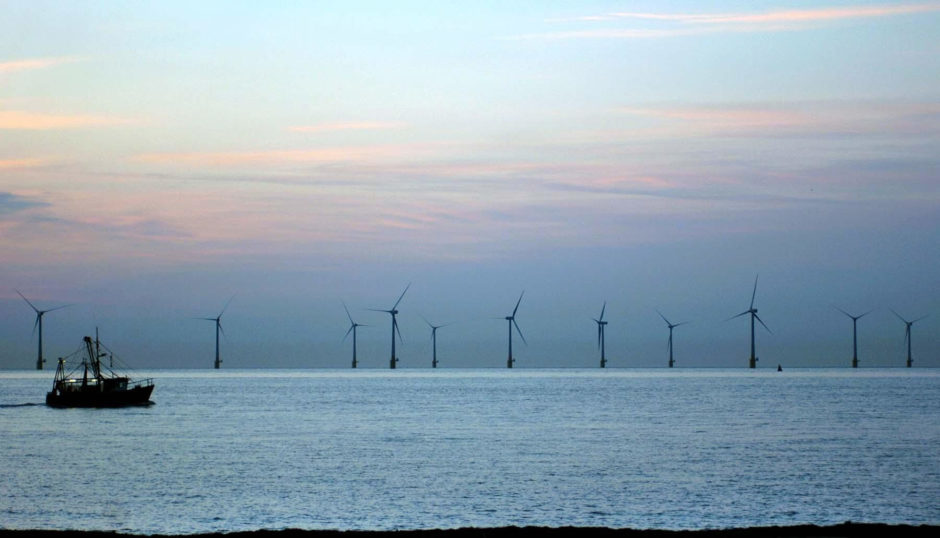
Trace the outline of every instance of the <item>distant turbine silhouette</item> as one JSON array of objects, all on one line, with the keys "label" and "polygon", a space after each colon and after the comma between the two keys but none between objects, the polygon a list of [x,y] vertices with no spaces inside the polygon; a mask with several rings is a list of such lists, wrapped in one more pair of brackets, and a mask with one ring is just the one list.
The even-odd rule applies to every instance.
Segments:
[{"label": "distant turbine silhouette", "polygon": [[410,287],[410,282],[390,310],[369,309],[373,311],[389,313],[392,318],[392,329],[391,348],[390,369],[395,369],[398,361],[395,351],[395,336],[397,332],[400,340],[401,338],[400,331],[398,327],[396,316],[399,312],[396,308]]},{"label": "distant turbine silhouette", "polygon": [[511,315],[504,318],[508,323],[509,334],[507,368],[513,368],[513,364],[515,361],[512,354],[512,328],[515,327],[520,337],[527,346],[527,343],[518,325],[515,320],[515,316],[525,291],[523,291],[519,298]]},{"label": "distant turbine silhouette", "polygon": [[755,276],[754,290],[753,288],[752,297],[749,309],[729,319],[734,319],[745,315],[750,314],[750,335],[751,347],[749,363],[749,368],[756,368],[756,362],[759,360],[756,355],[755,350],[755,318],[769,333],[773,333],[760,318],[757,314],[758,310],[754,306],[754,301],[756,297],[756,292],[758,279]]},{"label": "distant turbine silhouette", "polygon": [[595,318],[594,320],[597,324],[598,332],[598,346],[601,352],[600,363],[600,368],[606,368],[605,345],[605,328],[608,322],[603,320],[606,307],[606,302],[605,300],[599,318]]},{"label": "distant turbine silhouette", "polygon": [[854,316],[845,311],[837,307],[835,308],[853,320],[853,349],[852,368],[858,368],[857,343],[857,321],[861,318],[872,312],[869,311],[857,316]]},{"label": "distant turbine silhouette", "polygon": [[433,325],[426,319],[422,318],[431,330],[432,348],[432,368],[437,368],[438,362],[436,354],[436,331],[440,328],[446,327],[451,324],[438,325],[438,326]]},{"label": "distant turbine silhouette", "polygon": [[352,368],[357,368],[357,327],[368,327],[368,325],[358,324],[352,318],[344,302],[343,304],[344,308],[351,325],[344,337],[343,342],[348,337],[351,331],[353,338],[353,347]]},{"label": "distant turbine silhouette", "polygon": [[201,318],[194,318],[197,319],[211,321],[215,322],[215,354],[214,369],[220,369],[222,361],[220,357],[220,333],[225,334],[220,321],[222,316],[227,308],[229,304],[234,297],[234,294],[225,304],[223,308],[217,316],[213,318],[209,317]]},{"label": "distant turbine silhouette", "polygon": [[907,349],[907,356],[906,365],[908,368],[912,368],[911,338],[911,328],[913,324],[929,316],[923,316],[911,321],[905,319],[892,309],[892,311],[901,321],[905,323],[905,341]]},{"label": "distant turbine silhouette", "polygon": [[64,305],[49,309],[41,310],[37,308],[21,293],[17,290],[15,290],[20,296],[36,313],[36,320],[32,331],[35,332],[38,326],[38,351],[36,367],[37,370],[42,370],[45,362],[43,355],[42,319],[46,313],[64,308],[71,305]]},{"label": "distant turbine silhouette", "polygon": [[687,322],[682,322],[674,324],[669,321],[662,313],[657,310],[657,312],[666,324],[669,330],[668,348],[669,352],[668,368],[674,368],[673,347],[673,329],[677,327],[689,323]]}]

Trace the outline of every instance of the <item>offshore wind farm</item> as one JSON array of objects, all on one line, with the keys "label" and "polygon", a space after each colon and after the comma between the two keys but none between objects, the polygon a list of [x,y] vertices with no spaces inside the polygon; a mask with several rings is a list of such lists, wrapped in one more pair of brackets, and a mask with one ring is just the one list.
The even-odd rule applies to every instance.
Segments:
[{"label": "offshore wind farm", "polygon": [[[755,369],[758,364],[755,329],[758,322],[770,335],[770,330],[757,313],[756,307],[758,276],[754,282],[748,310],[724,320],[726,322],[749,315],[749,355],[746,362],[746,368]],[[413,283],[409,283],[389,310],[369,308],[365,311],[384,313],[391,315],[391,333],[389,369],[396,369],[400,361],[397,351],[404,342],[398,322],[399,306]],[[503,318],[507,323],[507,342],[508,350],[506,367],[512,369],[516,362],[513,350],[513,332],[521,339],[524,345],[529,346],[515,318],[525,295],[524,290],[518,298],[510,315]],[[600,357],[599,368],[608,368],[606,337],[608,321],[604,319],[607,311],[607,301],[603,302],[599,316],[591,319],[596,325],[596,342]],[[349,325],[342,339],[344,343],[352,334],[352,357],[351,368],[356,369],[360,363],[358,351],[358,327],[370,327],[355,321],[346,303],[340,301]],[[229,307],[234,295],[225,304],[217,316],[194,318],[193,319],[213,322],[215,331],[213,369],[221,369],[220,338],[225,335],[221,322],[222,316]],[[905,328],[902,349],[905,354],[904,366],[910,368],[914,365],[913,354],[912,325],[930,316],[926,315],[909,321],[890,308],[892,314],[904,323]],[[38,327],[38,357],[36,363],[36,370],[43,370],[42,326],[41,322],[43,314],[72,305],[65,305],[44,310],[40,310],[20,294],[23,299],[36,314],[34,330]],[[676,367],[674,352],[674,329],[692,322],[687,320],[674,324],[658,310],[654,311],[665,323],[668,330],[667,350],[668,354],[667,368]],[[853,321],[851,368],[859,368],[857,321],[874,311],[870,310],[858,315],[853,315],[837,307],[835,308]],[[437,368],[439,363],[437,356],[437,330],[455,323],[434,325],[422,315],[418,315],[430,331],[431,357],[430,368]],[[570,362],[540,363],[533,360],[528,367],[584,367],[584,358],[569,358]],[[627,359],[618,359],[613,366],[624,368],[645,366],[644,363],[632,362]],[[263,362],[256,364],[243,364],[242,367],[266,367],[268,356],[260,356]],[[477,368],[481,366],[480,362],[462,364],[463,367]],[[699,363],[697,367],[714,367],[722,364]],[[299,367],[317,367],[316,363],[300,364]],[[629,350],[621,350],[622,356],[630,356]],[[797,366],[821,366],[796,362]],[[414,362],[408,367],[421,367]],[[901,366],[897,362],[886,366]]]}]

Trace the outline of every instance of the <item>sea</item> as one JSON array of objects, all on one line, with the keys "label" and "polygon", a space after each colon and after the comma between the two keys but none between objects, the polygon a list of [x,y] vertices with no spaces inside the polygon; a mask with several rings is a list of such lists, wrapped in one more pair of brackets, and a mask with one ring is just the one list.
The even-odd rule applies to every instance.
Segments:
[{"label": "sea", "polygon": [[940,524],[940,372],[929,369],[648,369],[227,370],[211,371],[169,370],[134,373],[155,380],[152,406],[120,409],[52,409],[43,404],[53,372],[0,371],[0,528],[103,530],[140,534],[183,534],[270,529],[382,530],[512,526],[579,526],[646,529],[702,529],[840,522]]}]

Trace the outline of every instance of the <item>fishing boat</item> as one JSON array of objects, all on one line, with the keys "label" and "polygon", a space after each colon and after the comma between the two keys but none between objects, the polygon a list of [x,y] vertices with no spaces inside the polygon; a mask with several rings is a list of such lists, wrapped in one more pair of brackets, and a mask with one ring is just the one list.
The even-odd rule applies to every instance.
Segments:
[{"label": "fishing boat", "polygon": [[152,379],[134,381],[128,377],[114,372],[111,367],[102,365],[101,358],[108,355],[101,352],[102,345],[96,336],[95,341],[86,335],[83,340],[83,347],[72,355],[84,354],[82,362],[69,372],[66,367],[66,358],[59,358],[54,381],[53,390],[47,393],[46,404],[51,407],[120,407],[148,405],[152,403],[149,399],[154,387]]}]

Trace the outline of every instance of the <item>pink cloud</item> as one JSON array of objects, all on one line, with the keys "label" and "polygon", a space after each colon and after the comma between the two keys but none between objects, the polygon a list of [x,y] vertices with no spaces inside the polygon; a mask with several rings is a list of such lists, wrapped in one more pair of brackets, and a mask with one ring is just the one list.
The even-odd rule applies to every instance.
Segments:
[{"label": "pink cloud", "polygon": [[324,163],[365,162],[379,160],[393,160],[411,157],[426,150],[425,146],[415,145],[365,145],[359,146],[325,147],[306,149],[212,152],[175,152],[142,154],[133,158],[134,161],[157,164],[170,164],[219,168],[250,165],[271,165],[297,163]]},{"label": "pink cloud", "polygon": [[59,57],[57,58],[40,58],[19,60],[0,62],[0,74],[21,71],[41,69],[60,64],[77,61],[75,58],[65,57]]},{"label": "pink cloud", "polygon": [[604,20],[628,18],[671,21],[693,24],[766,24],[831,20],[891,16],[936,11],[940,11],[940,4],[935,3],[886,6],[853,6],[841,8],[828,8],[797,10],[785,10],[762,13],[689,14],[671,14],[628,12],[619,12],[591,20]]},{"label": "pink cloud", "polygon": [[302,126],[293,126],[288,128],[289,131],[314,133],[340,131],[355,130],[378,130],[399,129],[406,125],[402,123],[390,122],[361,121],[363,122],[342,122],[324,123]]},{"label": "pink cloud", "polygon": [[25,158],[21,159],[0,159],[0,169],[32,168],[42,166],[48,163],[44,160],[35,158]]},{"label": "pink cloud", "polygon": [[866,102],[843,103],[810,102],[797,105],[783,106],[755,104],[735,105],[640,107],[627,107],[620,110],[626,114],[654,118],[673,125],[674,129],[662,131],[661,125],[656,127],[663,135],[690,134],[740,134],[778,136],[795,133],[812,134],[840,133],[847,134],[882,133],[909,134],[924,134],[936,132],[935,124],[932,120],[940,111],[940,103],[900,103]]},{"label": "pink cloud", "polygon": [[13,110],[0,110],[0,130],[51,130],[123,125],[134,123],[133,120],[112,117],[81,115],[60,115],[37,113]]},{"label": "pink cloud", "polygon": [[691,107],[657,108],[625,108],[620,110],[628,114],[647,116],[705,124],[717,128],[728,128],[805,125],[813,121],[814,115],[798,110],[777,109],[773,108],[735,106]]},{"label": "pink cloud", "polygon": [[782,10],[759,13],[668,13],[646,12],[616,12],[600,15],[590,15],[568,19],[564,22],[585,22],[590,23],[632,20],[658,22],[666,25],[660,28],[608,28],[565,31],[515,36],[521,39],[552,39],[607,38],[632,39],[674,37],[701,34],[727,32],[780,31],[804,29],[815,23],[865,18],[878,18],[940,11],[940,2],[929,2],[895,5],[869,6],[856,6],[794,10]]}]

